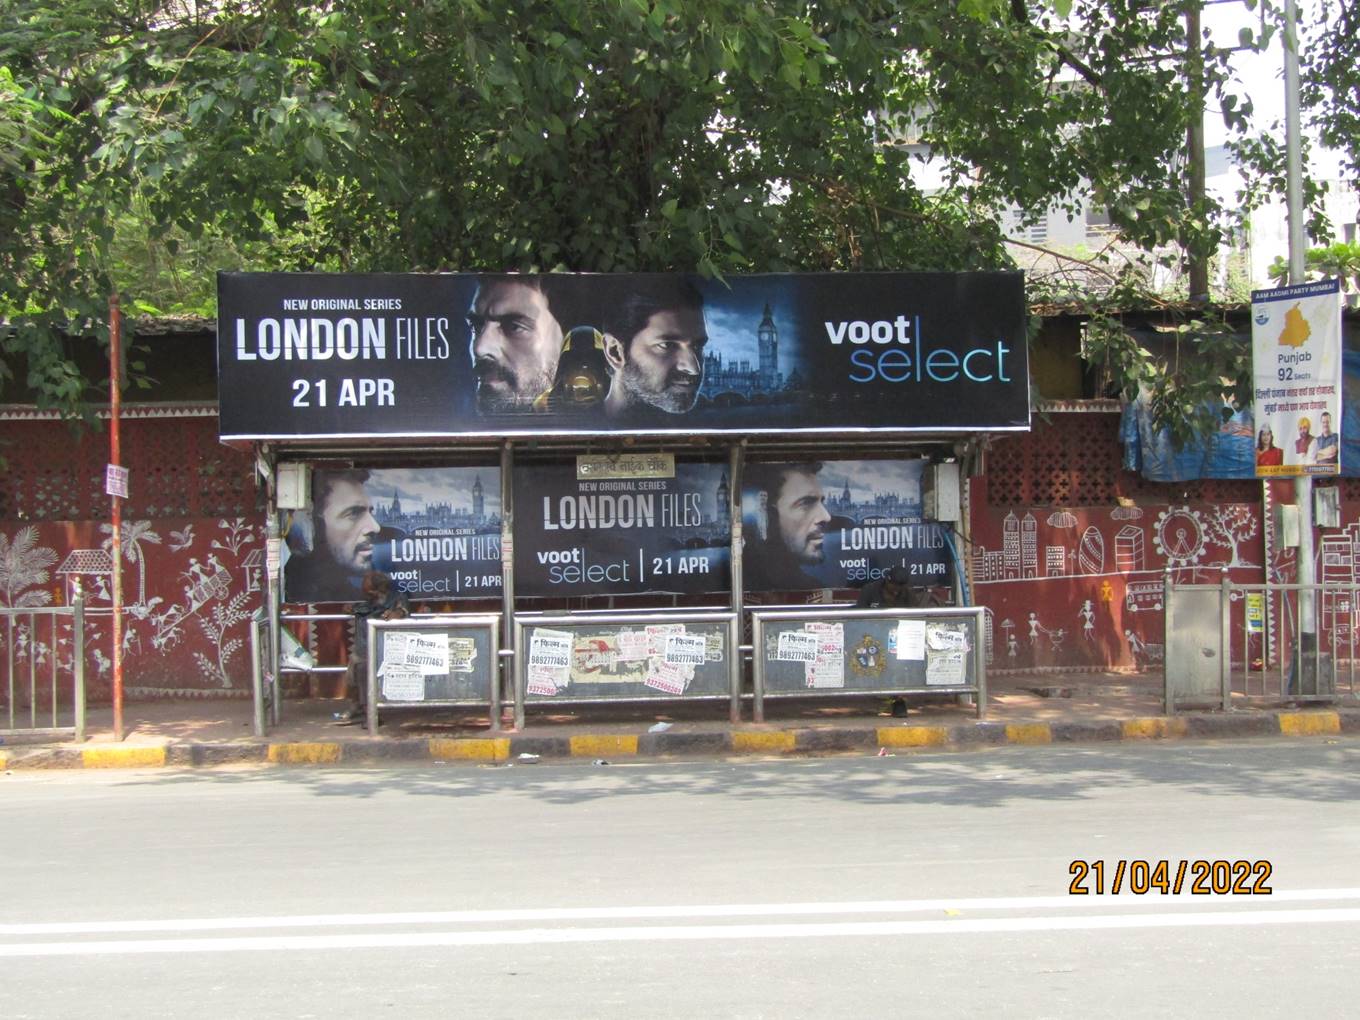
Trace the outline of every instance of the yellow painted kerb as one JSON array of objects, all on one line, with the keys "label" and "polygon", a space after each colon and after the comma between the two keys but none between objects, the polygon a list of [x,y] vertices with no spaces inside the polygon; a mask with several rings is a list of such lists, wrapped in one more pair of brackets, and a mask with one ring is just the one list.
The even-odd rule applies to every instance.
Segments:
[{"label": "yellow painted kerb", "polygon": [[429,754],[433,760],[466,760],[503,761],[509,757],[510,740],[506,738],[466,739],[432,738],[429,742]]},{"label": "yellow painted kerb", "polygon": [[1170,737],[1183,737],[1187,732],[1188,724],[1185,718],[1159,717],[1148,717],[1126,720],[1121,723],[1122,734],[1125,739],[1162,739]]},{"label": "yellow painted kerb", "polygon": [[948,729],[940,726],[903,726],[901,727],[885,727],[877,729],[877,741],[880,746],[889,747],[924,747],[945,745],[948,741]]},{"label": "yellow painted kerb", "polygon": [[166,750],[164,746],[135,747],[96,747],[82,749],[82,763],[85,768],[123,768],[164,766],[166,759]]},{"label": "yellow painted kerb", "polygon": [[1339,713],[1331,711],[1312,711],[1308,712],[1282,713],[1279,716],[1279,724],[1282,734],[1293,736],[1332,735],[1341,733]]},{"label": "yellow painted kerb", "polygon": [[1007,724],[1006,729],[1006,738],[1008,743],[1015,744],[1049,744],[1052,738],[1050,726],[1045,723],[1030,723],[1026,724]]},{"label": "yellow painted kerb", "polygon": [[737,731],[732,733],[733,751],[741,753],[778,753],[794,751],[796,743],[795,733],[780,731]]},{"label": "yellow painted kerb", "polygon": [[636,735],[578,735],[570,738],[570,755],[580,757],[599,757],[607,755],[636,755],[638,746],[638,739]]},{"label": "yellow painted kerb", "polygon": [[299,742],[271,744],[268,749],[268,759],[270,763],[285,764],[322,764],[339,762],[341,758],[341,744],[333,742]]},{"label": "yellow painted kerb", "polygon": [[8,755],[2,751],[0,751],[0,769],[8,769],[9,761]]}]

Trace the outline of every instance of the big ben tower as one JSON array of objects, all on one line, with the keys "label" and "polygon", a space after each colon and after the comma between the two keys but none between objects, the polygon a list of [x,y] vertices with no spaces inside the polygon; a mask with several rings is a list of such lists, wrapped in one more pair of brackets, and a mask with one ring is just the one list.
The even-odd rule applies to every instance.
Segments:
[{"label": "big ben tower", "polygon": [[779,387],[778,358],[778,336],[776,327],[773,321],[771,307],[767,301],[764,308],[764,314],[758,328],[758,376],[760,388],[764,390],[773,390]]}]

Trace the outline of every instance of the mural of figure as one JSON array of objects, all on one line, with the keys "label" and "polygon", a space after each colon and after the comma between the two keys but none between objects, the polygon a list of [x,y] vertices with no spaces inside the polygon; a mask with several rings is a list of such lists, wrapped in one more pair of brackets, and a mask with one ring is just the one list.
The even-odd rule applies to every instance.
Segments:
[{"label": "mural of figure", "polygon": [[1032,646],[1037,644],[1041,626],[1036,612],[1031,612],[1028,617],[1029,631],[1029,641]]},{"label": "mural of figure", "polygon": [[1082,619],[1083,636],[1088,642],[1093,640],[1095,628],[1094,621],[1094,611],[1092,601],[1088,599],[1085,600],[1079,613],[1079,617]]},{"label": "mural of figure", "polygon": [[1007,638],[1007,655],[1010,660],[1015,660],[1018,656],[1018,641],[1013,633],[1008,633]]}]

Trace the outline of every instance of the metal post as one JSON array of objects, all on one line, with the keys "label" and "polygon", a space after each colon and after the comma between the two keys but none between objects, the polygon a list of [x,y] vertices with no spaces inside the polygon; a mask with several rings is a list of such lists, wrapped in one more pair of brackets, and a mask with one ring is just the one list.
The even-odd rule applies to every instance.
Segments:
[{"label": "metal post", "polygon": [[733,445],[729,452],[729,485],[731,608],[736,617],[736,640],[732,650],[735,674],[730,712],[731,722],[738,723],[741,719],[741,709],[740,700],[743,666],[740,648],[743,629],[743,585],[742,552],[743,546],[741,490],[746,442],[744,438],[740,443]]},{"label": "metal post", "polygon": [[[1297,10],[1295,0],[1285,0],[1283,41],[1285,62],[1286,171],[1290,284],[1301,284],[1305,277],[1305,241],[1302,190],[1299,65],[1298,60]],[[1294,657],[1291,688],[1293,694],[1316,693],[1320,690],[1313,590],[1309,586],[1315,583],[1313,530],[1312,477],[1305,474],[1295,478],[1295,499],[1298,510],[1300,535],[1297,576],[1299,585],[1298,643]]]},{"label": "metal post", "polygon": [[73,620],[74,719],[75,740],[82,743],[85,739],[86,719],[86,698],[84,668],[84,608],[83,595],[77,582],[72,602]]},{"label": "metal post", "polygon": [[1224,565],[1221,569],[1220,590],[1220,639],[1219,643],[1220,663],[1221,708],[1225,713],[1230,709],[1231,703],[1231,585],[1228,568]]},{"label": "metal post", "polygon": [[[113,727],[115,741],[122,741],[124,737],[122,653],[121,644],[122,613],[121,536],[121,498],[115,495],[111,498],[112,613],[111,619]],[[121,316],[118,297],[115,293],[109,298],[110,372],[110,464],[121,467],[120,434],[121,384]]]},{"label": "metal post", "polygon": [[[515,694],[514,727],[520,730],[524,725],[523,699],[518,680],[520,668],[514,621],[515,613],[513,547],[513,488],[512,484],[514,460],[512,443],[507,440],[501,447],[500,461],[502,604],[501,638],[504,649],[511,653],[507,656],[498,656],[498,666],[502,671],[502,691],[508,686]],[[501,709],[499,698],[495,698],[492,711],[497,717],[497,726]]]},{"label": "metal post", "polygon": [[376,661],[379,640],[385,640],[385,630],[380,636],[374,620],[370,615],[355,625],[367,628],[366,648],[367,652],[365,657],[366,673],[363,682],[366,687],[365,705],[366,729],[370,736],[377,736],[379,723],[377,704]]},{"label": "metal post", "polygon": [[985,718],[987,702],[987,676],[986,653],[983,638],[986,624],[985,615],[987,610],[983,607],[979,607],[974,624],[974,655],[977,691],[976,700],[976,718],[980,720]]},{"label": "metal post", "polygon": [[[266,615],[267,637],[265,655],[272,680],[270,703],[270,724],[275,726],[279,725],[281,712],[281,688],[282,676],[280,659],[281,599],[280,582],[276,570],[266,569]],[[277,549],[282,540],[277,503],[276,463],[267,444],[261,444],[260,455],[266,469],[263,473],[266,490],[266,540],[268,547]]]},{"label": "metal post", "polygon": [[1171,572],[1169,567],[1164,570],[1163,585],[1164,625],[1163,631],[1164,715],[1175,715],[1175,700],[1170,673],[1170,662],[1166,659],[1165,651],[1169,646],[1168,636],[1171,632],[1173,621],[1173,610]]},{"label": "metal post", "polygon": [[265,734],[265,716],[263,690],[262,659],[260,644],[261,621],[252,616],[249,627],[252,679],[252,696],[253,700],[252,723],[253,736],[263,738]]}]

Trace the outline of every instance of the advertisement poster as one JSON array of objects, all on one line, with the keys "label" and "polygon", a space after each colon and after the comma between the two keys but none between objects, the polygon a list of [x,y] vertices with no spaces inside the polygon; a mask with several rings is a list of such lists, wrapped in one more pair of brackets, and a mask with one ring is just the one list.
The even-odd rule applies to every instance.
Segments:
[{"label": "advertisement poster", "polygon": [[1028,429],[1029,415],[1026,310],[1021,272],[829,273],[730,276],[719,282],[685,274],[219,274],[218,354],[220,423],[222,439],[670,434],[784,434],[790,432],[925,432]]},{"label": "advertisement poster", "polygon": [[952,560],[945,526],[922,521],[921,481],[925,460],[899,460],[814,461],[746,464],[742,490],[744,584],[747,591],[791,591],[824,588],[856,588],[882,577],[894,566],[905,566],[923,587],[952,585]]},{"label": "advertisement poster", "polygon": [[385,469],[313,469],[311,484],[311,509],[285,513],[287,559],[284,565],[284,600],[293,603],[350,602],[362,599],[362,575],[372,568],[387,573],[411,601],[495,597],[501,592],[499,471],[495,466]]},{"label": "advertisement poster", "polygon": [[1254,396],[1257,430],[1255,455],[1257,477],[1339,474],[1342,395],[1342,303],[1339,279],[1252,292],[1252,329]]},{"label": "advertisement poster", "polygon": [[513,478],[516,594],[526,596],[574,596],[647,592],[723,592],[730,588],[730,495],[725,464],[678,462],[671,478],[617,478],[581,480],[573,461],[516,466]]}]

